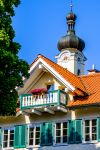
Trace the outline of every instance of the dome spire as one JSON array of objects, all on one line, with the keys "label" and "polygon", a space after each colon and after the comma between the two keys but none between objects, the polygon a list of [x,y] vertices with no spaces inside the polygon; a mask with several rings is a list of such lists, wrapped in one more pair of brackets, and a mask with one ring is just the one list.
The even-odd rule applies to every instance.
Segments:
[{"label": "dome spire", "polygon": [[72,0],[71,0],[70,7],[70,11],[72,12],[73,5]]},{"label": "dome spire", "polygon": [[67,33],[68,34],[62,37],[61,38],[58,42],[58,46],[57,44],[59,50],[61,51],[62,50],[70,48],[73,48],[78,50],[81,51],[85,48],[85,44],[83,40],[78,37],[75,33],[75,22],[77,17],[76,16],[73,12],[72,7],[73,7],[72,0],[71,0],[70,7],[70,11],[66,17],[68,28]]},{"label": "dome spire", "polygon": [[68,31],[67,31],[69,36],[69,34],[75,34],[75,28],[74,30],[75,26],[76,15],[73,13],[72,8],[73,7],[72,0],[71,0],[70,7],[70,12],[66,17],[68,27]]}]

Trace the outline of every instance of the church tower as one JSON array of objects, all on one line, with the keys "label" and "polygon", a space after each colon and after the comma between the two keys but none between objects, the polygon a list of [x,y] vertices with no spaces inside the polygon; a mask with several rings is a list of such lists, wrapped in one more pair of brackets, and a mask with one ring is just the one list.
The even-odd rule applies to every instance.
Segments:
[{"label": "church tower", "polygon": [[77,36],[76,37],[75,30],[75,22],[77,18],[75,14],[73,13],[72,8],[72,2],[70,6],[71,8],[70,13],[66,16],[67,24],[68,28],[67,33],[65,36],[61,37],[62,38],[58,41],[58,45],[57,45],[60,52],[60,54],[56,56],[57,60],[57,63],[63,67],[67,69],[73,73],[77,75],[81,75],[84,74],[84,67],[86,59],[86,58],[83,53],[84,52],[82,52],[85,47],[85,44],[83,40]]}]

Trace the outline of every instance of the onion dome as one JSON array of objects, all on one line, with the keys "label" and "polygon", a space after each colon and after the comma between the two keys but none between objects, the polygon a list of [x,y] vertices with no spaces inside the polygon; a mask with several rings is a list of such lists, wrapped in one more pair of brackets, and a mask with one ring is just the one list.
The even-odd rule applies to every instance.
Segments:
[{"label": "onion dome", "polygon": [[76,16],[72,11],[66,16],[67,21],[68,20],[72,20],[75,21],[77,17]]},{"label": "onion dome", "polygon": [[77,17],[76,16],[72,11],[72,4],[71,6],[71,11],[70,12],[66,17],[68,28],[67,35],[60,37],[62,38],[58,41],[58,45],[57,45],[59,50],[61,51],[61,50],[69,48],[74,48],[80,51],[81,51],[85,48],[85,44],[83,40],[77,36],[76,37],[75,31],[74,27],[75,29],[75,22]]}]

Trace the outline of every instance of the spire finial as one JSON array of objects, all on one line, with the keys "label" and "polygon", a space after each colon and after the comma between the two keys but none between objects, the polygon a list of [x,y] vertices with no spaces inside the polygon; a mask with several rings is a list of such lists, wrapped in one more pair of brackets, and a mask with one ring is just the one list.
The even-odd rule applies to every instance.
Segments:
[{"label": "spire finial", "polygon": [[72,0],[71,0],[70,7],[71,12],[72,12],[72,8],[73,6]]}]

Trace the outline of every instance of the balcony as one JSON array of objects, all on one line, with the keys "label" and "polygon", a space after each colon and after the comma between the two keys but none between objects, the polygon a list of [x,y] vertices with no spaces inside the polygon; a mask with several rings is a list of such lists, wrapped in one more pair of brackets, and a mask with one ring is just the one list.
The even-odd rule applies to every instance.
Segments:
[{"label": "balcony", "polygon": [[47,112],[53,114],[54,114],[55,111],[60,110],[64,112],[67,112],[66,106],[67,102],[67,93],[63,91],[59,90],[53,90],[55,91],[51,91],[45,94],[36,95],[30,94],[24,94],[20,95],[20,107],[21,111],[22,111],[30,113],[35,113],[41,115],[42,112]]}]

